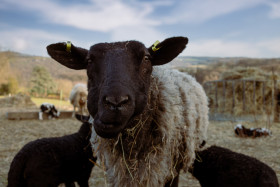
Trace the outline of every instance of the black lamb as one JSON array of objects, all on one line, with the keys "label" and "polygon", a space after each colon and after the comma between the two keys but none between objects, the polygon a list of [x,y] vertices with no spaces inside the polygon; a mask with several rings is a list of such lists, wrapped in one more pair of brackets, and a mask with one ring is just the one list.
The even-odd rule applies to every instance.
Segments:
[{"label": "black lamb", "polygon": [[196,153],[196,158],[191,172],[194,177],[198,179],[202,187],[279,187],[278,180],[275,171],[267,165],[256,159],[242,154],[231,151],[231,150],[216,146],[212,146],[207,149]]},{"label": "black lamb", "polygon": [[93,155],[89,142],[91,131],[90,123],[83,123],[78,132],[73,134],[64,136],[62,137],[46,138],[39,139],[28,143],[19,151],[12,161],[8,175],[8,187],[57,187],[60,183],[65,183],[66,187],[71,186],[75,186],[74,182],[76,182],[82,187],[88,187],[88,180],[89,178],[96,159]]}]

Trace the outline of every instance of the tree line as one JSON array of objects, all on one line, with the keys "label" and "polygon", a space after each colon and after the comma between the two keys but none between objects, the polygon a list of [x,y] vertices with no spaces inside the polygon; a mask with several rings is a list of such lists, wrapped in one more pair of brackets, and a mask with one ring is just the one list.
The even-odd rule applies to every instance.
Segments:
[{"label": "tree line", "polygon": [[[57,92],[57,87],[55,82],[53,78],[49,72],[48,73],[47,69],[42,66],[35,66],[32,71],[31,77],[29,81],[29,86],[28,91],[31,96],[38,97],[45,97],[49,95]],[[7,82],[1,84],[0,87],[0,95],[14,94],[18,92],[19,90],[18,80],[14,77],[9,77],[7,81]]]}]

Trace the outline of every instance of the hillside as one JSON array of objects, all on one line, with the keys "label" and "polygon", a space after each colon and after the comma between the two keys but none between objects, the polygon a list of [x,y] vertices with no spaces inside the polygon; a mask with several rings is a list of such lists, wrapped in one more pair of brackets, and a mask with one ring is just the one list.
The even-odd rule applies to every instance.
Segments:
[{"label": "hillside", "polygon": [[[16,78],[21,89],[26,91],[29,85],[32,70],[36,66],[42,66],[47,69],[57,84],[58,91],[62,90],[65,95],[68,96],[74,84],[78,82],[82,82],[86,83],[86,70],[72,70],[56,62],[52,59],[48,57],[32,56],[22,54],[10,51],[3,52],[0,52],[0,72],[1,76],[0,80],[0,84],[7,83],[9,78]],[[170,63],[171,67],[190,73],[201,83],[208,81],[220,79],[223,72],[234,69],[236,67],[258,67],[265,71],[270,72],[274,69],[275,73],[280,74],[280,59],[261,59],[239,58],[241,57],[233,58],[205,57],[179,56]]]},{"label": "hillside", "polygon": [[10,77],[16,78],[21,89],[28,87],[31,76],[32,71],[35,66],[41,66],[47,69],[47,70],[51,75],[56,82],[59,89],[63,90],[67,96],[74,84],[78,82],[82,82],[86,83],[86,70],[72,70],[56,62],[52,59],[48,57],[31,56],[9,51],[5,52],[0,52],[0,68],[1,66],[0,73],[3,75],[0,80],[0,84],[7,82]]},{"label": "hillside", "polygon": [[[0,64],[1,68],[0,71],[1,75],[0,84],[8,81],[8,77],[15,77],[18,81],[20,86],[27,87],[30,79],[32,70],[36,66],[42,66],[46,68],[50,73],[55,80],[64,81],[69,81],[73,83],[76,82],[86,82],[86,72],[83,70],[72,70],[56,62],[52,59],[48,57],[32,56],[27,55],[14,52],[10,51],[6,51],[4,52],[0,52]],[[189,67],[195,65],[207,65],[211,63],[218,62],[220,58],[204,57],[178,57],[171,63],[171,67]]]},{"label": "hillside", "polygon": [[241,60],[245,59],[247,58],[237,57],[230,57],[226,58],[216,57],[203,57],[185,56],[179,56],[171,62],[171,66],[175,68],[189,67],[194,66],[208,66],[217,63],[221,62],[226,63],[231,62],[235,63],[240,61]]},{"label": "hillside", "polygon": [[[178,66],[172,66],[175,68],[183,72],[187,72],[192,75],[196,78],[198,82],[203,83],[209,81],[217,80],[219,79],[223,79],[222,74],[230,70],[231,71],[236,71],[237,68],[257,68],[267,73],[272,73],[272,71],[276,74],[280,74],[280,58],[269,59],[241,58],[207,58],[206,56],[205,60],[202,56],[202,58],[198,58],[197,60],[198,61],[193,61],[193,63],[189,63],[188,66],[183,66],[178,63],[176,65]],[[196,58],[191,59],[196,60]],[[246,70],[243,71],[246,72]]]},{"label": "hillside", "polygon": [[55,79],[65,79],[73,81],[85,81],[86,79],[86,75],[84,70],[72,70],[63,66],[56,62],[52,59],[47,57],[31,56],[21,54],[13,52],[0,52],[0,64],[2,68],[2,64],[8,67],[5,69],[8,71],[10,75],[14,75],[18,78],[19,82],[26,86],[28,81],[29,81],[32,70],[35,66],[42,66],[46,68],[51,74]]}]

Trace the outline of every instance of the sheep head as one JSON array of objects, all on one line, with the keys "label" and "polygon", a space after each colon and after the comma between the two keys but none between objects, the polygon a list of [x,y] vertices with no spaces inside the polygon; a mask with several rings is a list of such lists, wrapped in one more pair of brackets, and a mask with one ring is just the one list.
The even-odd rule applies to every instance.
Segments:
[{"label": "sheep head", "polygon": [[182,52],[188,43],[188,39],[184,37],[173,37],[165,40],[154,46],[147,48],[141,43],[137,41],[132,41],[109,43],[101,43],[91,46],[89,50],[77,47],[72,45],[70,50],[66,43],[58,43],[49,45],[47,48],[49,55],[55,60],[69,68],[78,70],[81,69],[86,69],[88,78],[88,100],[87,104],[90,115],[94,117],[94,128],[97,134],[104,138],[112,138],[116,136],[123,130],[129,127],[130,121],[136,116],[142,113],[147,103],[151,75],[153,66],[166,64],[172,60]]},{"label": "sheep head", "polygon": [[82,106],[86,105],[87,99],[87,93],[83,92],[80,92],[79,95],[80,96],[79,99],[79,105]]}]

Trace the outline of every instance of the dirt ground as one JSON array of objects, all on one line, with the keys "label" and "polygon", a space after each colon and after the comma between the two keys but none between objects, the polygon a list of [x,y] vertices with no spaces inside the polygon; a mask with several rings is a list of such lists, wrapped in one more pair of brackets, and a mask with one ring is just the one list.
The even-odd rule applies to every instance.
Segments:
[{"label": "dirt ground", "polygon": [[[68,119],[64,120],[60,119],[56,120],[46,120],[42,121],[36,120],[16,120],[14,121],[6,119],[6,112],[11,111],[19,111],[34,110],[34,108],[30,109],[26,108],[2,107],[0,111],[0,186],[7,186],[7,175],[11,161],[17,152],[28,142],[39,138],[60,136],[72,133],[78,130],[81,123],[74,119]],[[237,123],[228,121],[226,122],[219,122],[211,121],[208,130],[208,135],[207,146],[216,145],[228,148],[234,151],[255,157],[270,166],[276,171],[279,182],[280,180],[280,123],[273,123],[271,128],[273,135],[265,138],[247,138],[247,139],[236,137],[233,130]],[[105,186],[104,173],[102,169],[98,167],[94,167],[90,181],[90,186]],[[180,174],[180,187],[187,186],[196,187],[201,185],[189,174]],[[241,123],[247,127],[264,127],[261,122],[254,124],[251,122],[243,122]]]}]

